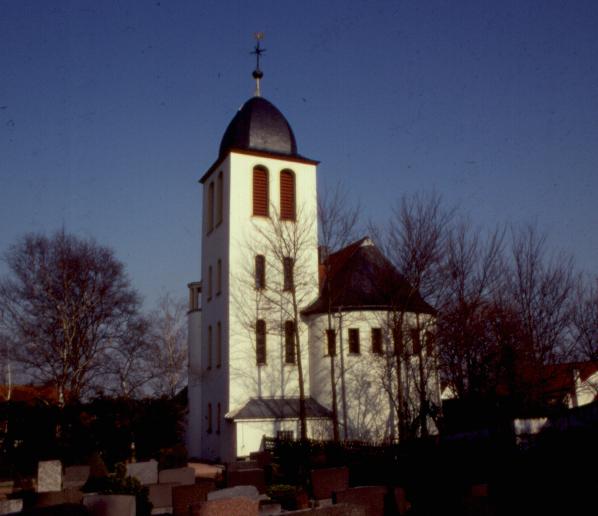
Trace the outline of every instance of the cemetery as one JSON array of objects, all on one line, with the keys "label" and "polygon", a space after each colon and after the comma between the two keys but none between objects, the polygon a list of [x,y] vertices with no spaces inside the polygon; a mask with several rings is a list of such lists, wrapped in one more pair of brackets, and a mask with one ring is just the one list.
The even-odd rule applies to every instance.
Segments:
[{"label": "cemetery", "polygon": [[261,450],[226,464],[217,464],[168,452],[154,458],[129,456],[127,461],[106,465],[100,453],[93,453],[85,463],[75,464],[57,459],[38,461],[33,476],[17,475],[0,483],[0,514],[76,516],[148,516],[152,514],[188,516],[307,514],[360,516],[457,514],[470,515],[514,514],[514,508],[528,514],[577,514],[576,509],[589,502],[595,490],[595,478],[579,469],[580,457],[591,457],[596,455],[595,427],[593,423],[542,433],[524,445],[515,441],[512,435],[493,429],[476,435],[421,439],[399,444],[375,445],[362,442],[299,441],[264,438]]}]

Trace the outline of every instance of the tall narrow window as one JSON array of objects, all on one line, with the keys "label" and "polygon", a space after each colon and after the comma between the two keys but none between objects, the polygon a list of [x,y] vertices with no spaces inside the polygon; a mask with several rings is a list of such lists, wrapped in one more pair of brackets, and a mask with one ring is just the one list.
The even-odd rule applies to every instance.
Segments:
[{"label": "tall narrow window", "polygon": [[426,354],[431,356],[434,352],[435,337],[433,332],[427,331],[426,331],[424,335],[425,343]]},{"label": "tall narrow window", "polygon": [[403,333],[402,328],[400,324],[396,324],[393,330],[393,338],[394,354],[398,356],[402,355],[403,347]]},{"label": "tall narrow window", "polygon": [[207,433],[212,433],[212,404],[210,403],[208,403],[207,412]]},{"label": "tall narrow window", "polygon": [[269,198],[268,193],[269,187],[268,176],[268,172],[266,168],[261,166],[258,166],[253,169],[253,216],[263,216],[267,217],[269,214]]},{"label": "tall narrow window", "polygon": [[410,338],[412,347],[411,350],[413,354],[419,355],[421,352],[421,346],[420,333],[418,329],[411,329],[410,332]]},{"label": "tall narrow window", "polygon": [[213,230],[214,224],[214,183],[213,181],[209,183],[208,191],[207,214],[207,231],[210,232]]},{"label": "tall narrow window", "polygon": [[295,364],[295,325],[294,321],[285,321],[285,363],[290,364]]},{"label": "tall narrow window", "polygon": [[290,170],[283,170],[280,174],[280,217],[284,220],[295,220],[295,174]]},{"label": "tall narrow window", "polygon": [[219,401],[217,404],[217,414],[216,429],[216,433],[219,434],[220,434],[221,428],[221,404]]},{"label": "tall narrow window", "polygon": [[327,345],[327,349],[328,353],[326,353],[330,356],[335,356],[336,354],[336,331],[333,329],[327,329],[326,331]]},{"label": "tall narrow window", "polygon": [[382,349],[382,332],[381,328],[371,328],[372,349],[372,353],[377,354],[382,354],[383,350]]},{"label": "tall narrow window", "polygon": [[219,368],[221,367],[222,359],[222,326],[219,320],[217,324],[216,341],[216,367]]},{"label": "tall narrow window", "polygon": [[256,361],[257,365],[266,365],[266,321],[259,319],[256,323]]},{"label": "tall narrow window", "polygon": [[266,288],[265,275],[265,257],[262,255],[256,255],[255,260],[255,288],[259,290]]},{"label": "tall narrow window", "polygon": [[220,295],[221,294],[222,282],[222,260],[218,258],[217,264],[216,285],[216,295]]},{"label": "tall narrow window", "polygon": [[284,283],[283,287],[285,291],[289,291],[293,290],[294,286],[294,277],[293,273],[294,265],[294,261],[292,257],[284,257],[283,262],[283,269]]},{"label": "tall narrow window", "polygon": [[212,344],[213,340],[212,329],[212,325],[208,326],[208,332],[207,353],[207,369],[211,369],[212,365]]},{"label": "tall narrow window", "polygon": [[349,353],[355,354],[359,354],[360,352],[359,329],[353,328],[348,329],[349,343]]},{"label": "tall narrow window", "polygon": [[207,294],[208,301],[210,301],[212,297],[213,279],[213,274],[212,267],[213,266],[209,265],[208,270],[208,290]]},{"label": "tall narrow window", "polygon": [[222,224],[223,216],[223,174],[224,173],[220,172],[217,179],[216,194],[216,225]]}]

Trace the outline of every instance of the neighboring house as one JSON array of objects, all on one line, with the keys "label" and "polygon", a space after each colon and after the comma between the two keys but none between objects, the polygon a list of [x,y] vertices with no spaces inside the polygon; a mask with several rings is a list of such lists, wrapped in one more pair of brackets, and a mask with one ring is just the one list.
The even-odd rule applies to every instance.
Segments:
[{"label": "neighboring house", "polygon": [[[297,437],[299,433],[299,365],[302,369],[308,437],[330,438],[331,394],[329,340],[334,332],[338,351],[333,351],[341,421],[346,421],[346,437],[376,439],[397,437],[398,425],[393,408],[396,404],[396,360],[384,358],[393,347],[392,328],[402,319],[405,345],[411,347],[409,366],[403,374],[405,408],[417,412],[416,385],[425,385],[427,399],[433,404],[440,403],[436,368],[423,371],[417,364],[432,363],[428,350],[433,344],[426,333],[435,313],[401,277],[369,239],[363,239],[330,256],[323,264],[318,258],[316,173],[318,161],[299,155],[293,131],[280,110],[258,95],[246,102],[231,121],[222,138],[218,157],[199,181],[203,185],[202,282],[189,283],[189,365],[187,446],[190,456],[227,461],[259,449],[263,436]],[[327,324],[329,292],[334,316],[330,328]],[[278,245],[275,238],[288,239],[297,245]],[[296,356],[295,337],[301,342],[301,356]],[[329,271],[325,279],[319,272]]]}]

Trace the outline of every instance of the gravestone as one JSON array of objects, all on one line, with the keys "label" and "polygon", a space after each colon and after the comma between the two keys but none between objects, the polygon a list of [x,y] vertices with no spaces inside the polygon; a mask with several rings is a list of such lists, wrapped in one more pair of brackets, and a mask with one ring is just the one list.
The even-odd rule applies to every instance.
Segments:
[{"label": "gravestone", "polygon": [[66,504],[81,504],[84,495],[83,492],[76,488],[70,488],[59,491],[45,492],[37,493],[35,501],[35,507],[41,507],[56,506]]},{"label": "gravestone", "polygon": [[86,465],[79,465],[73,466],[65,467],[63,479],[63,486],[66,490],[66,488],[78,488],[83,486],[86,482],[90,475],[90,466]]},{"label": "gravestone", "polygon": [[331,498],[333,492],[343,491],[349,488],[349,471],[347,467],[338,467],[336,468],[327,468],[311,470],[311,476],[313,495],[316,500],[322,499]]},{"label": "gravestone", "polygon": [[254,468],[252,469],[244,469],[229,471],[227,473],[227,485],[230,487],[244,485],[251,485],[256,487],[260,493],[264,493],[266,490],[266,486],[264,470],[260,468]]},{"label": "gravestone", "polygon": [[260,495],[256,487],[252,485],[238,485],[238,486],[217,490],[211,492],[207,494],[207,500],[214,500],[230,498],[243,497],[253,499],[259,499]]},{"label": "gravestone", "polygon": [[177,485],[172,487],[173,515],[176,516],[189,516],[189,511],[191,506],[207,500],[207,494],[215,489],[215,483],[212,481],[207,481],[191,485]]},{"label": "gravestone", "polygon": [[0,500],[0,515],[4,515],[18,512],[22,511],[23,507],[23,499],[8,499],[6,500]]},{"label": "gravestone", "polygon": [[159,472],[159,484],[168,483],[172,484],[189,485],[193,485],[195,482],[195,469],[188,467],[184,468],[166,469]]},{"label": "gravestone", "polygon": [[232,462],[227,465],[227,471],[235,471],[259,468],[259,462],[252,460],[244,460],[242,461],[238,461]]},{"label": "gravestone", "polygon": [[83,505],[88,509],[90,516],[136,516],[136,504],[135,497],[131,495],[86,495],[83,500]]},{"label": "gravestone", "polygon": [[213,465],[196,462],[189,462],[187,466],[194,469],[196,478],[212,479],[217,480],[221,480],[223,477],[224,466],[220,465]]},{"label": "gravestone", "polygon": [[60,491],[62,488],[62,463],[58,460],[52,460],[50,461],[41,461],[38,463],[37,482],[37,492],[45,492]]},{"label": "gravestone", "polygon": [[168,509],[168,512],[172,512],[173,500],[172,490],[174,486],[179,484],[165,483],[160,484],[154,484],[147,486],[149,490],[149,500],[152,504],[154,509]]},{"label": "gravestone", "polygon": [[236,498],[230,498],[207,501],[191,506],[191,514],[194,516],[258,516],[259,512],[259,501],[243,497]]},{"label": "gravestone", "polygon": [[158,484],[158,462],[154,460],[144,462],[139,462],[127,464],[126,469],[127,476],[130,476],[137,479],[143,485]]},{"label": "gravestone", "polygon": [[384,504],[385,496],[387,492],[387,488],[383,486],[360,486],[341,491],[335,491],[334,498],[336,503],[347,503],[365,507],[368,516],[384,516]]}]

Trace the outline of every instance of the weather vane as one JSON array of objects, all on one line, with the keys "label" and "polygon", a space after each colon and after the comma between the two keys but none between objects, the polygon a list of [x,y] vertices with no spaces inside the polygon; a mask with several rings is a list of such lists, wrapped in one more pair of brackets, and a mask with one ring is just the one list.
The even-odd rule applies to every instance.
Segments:
[{"label": "weather vane", "polygon": [[256,87],[255,96],[259,97],[261,96],[260,85],[260,81],[263,77],[263,73],[260,68],[260,58],[266,50],[265,48],[261,48],[260,43],[264,36],[263,32],[258,32],[254,34],[256,40],[256,44],[254,50],[250,53],[256,56],[256,67],[252,74],[253,77],[256,81]]}]

